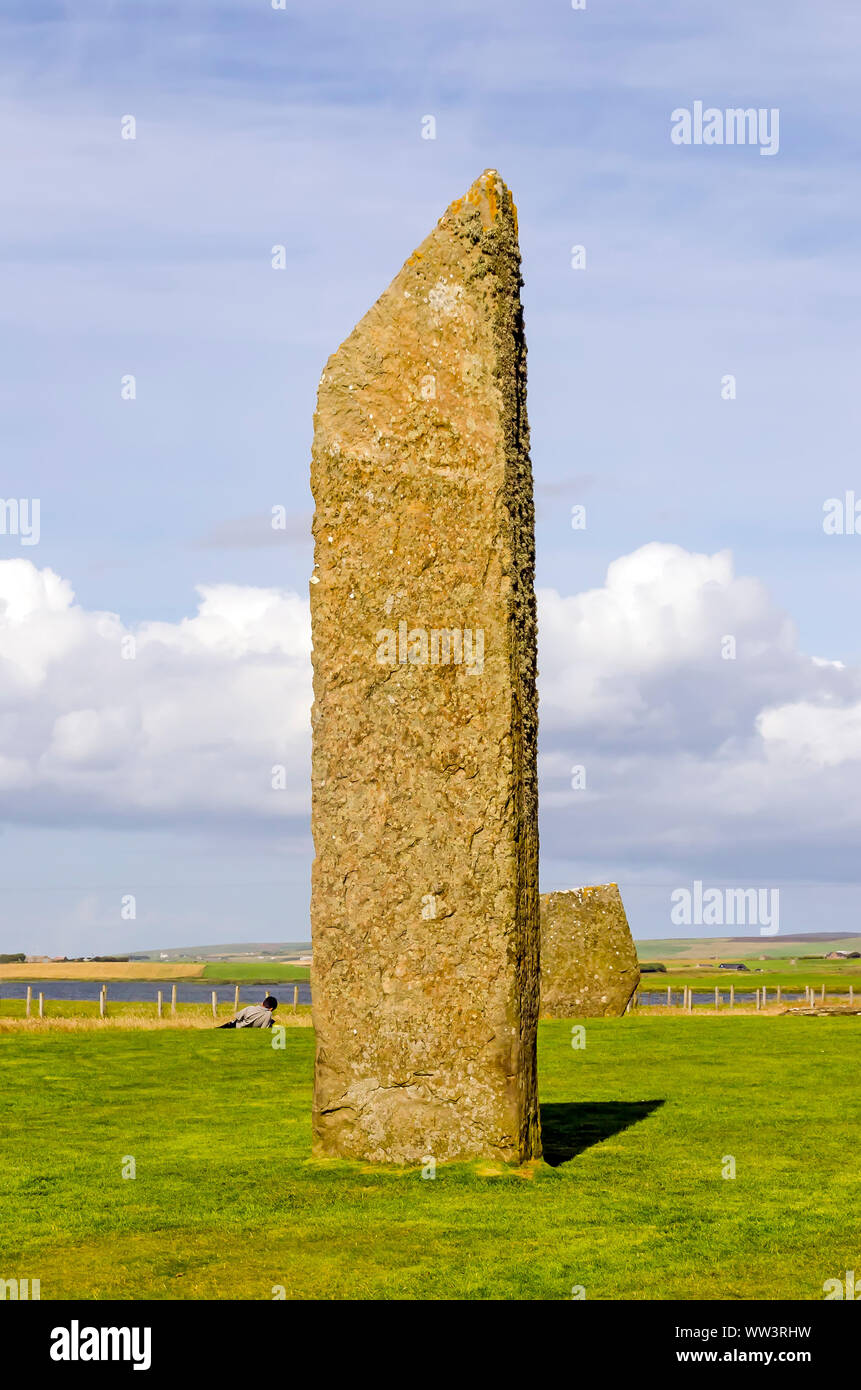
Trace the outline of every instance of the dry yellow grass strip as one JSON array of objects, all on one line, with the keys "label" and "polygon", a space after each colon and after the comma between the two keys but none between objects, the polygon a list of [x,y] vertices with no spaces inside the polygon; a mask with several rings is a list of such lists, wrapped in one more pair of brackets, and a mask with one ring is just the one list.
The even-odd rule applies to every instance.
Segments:
[{"label": "dry yellow grass strip", "polygon": [[[177,1029],[203,1029],[216,1027],[213,1017],[202,1014],[196,1015],[179,1014],[175,1017],[159,1019],[151,1016],[126,1015],[114,1018],[60,1018],[0,1019],[0,1033],[25,1031],[38,1033],[62,1031],[95,1031],[114,1030],[125,1031]],[[313,1025],[309,1011],[305,1014],[286,1014],[282,1017],[276,1017],[275,1026],[282,1025],[288,1028],[309,1028]],[[226,1021],[226,1017],[220,1015],[220,1021]]]},{"label": "dry yellow grass strip", "polygon": [[145,980],[173,980],[202,978],[206,963],[124,962],[39,962],[32,963],[0,965],[0,980],[19,980],[27,982],[42,980],[85,980],[102,981]]}]

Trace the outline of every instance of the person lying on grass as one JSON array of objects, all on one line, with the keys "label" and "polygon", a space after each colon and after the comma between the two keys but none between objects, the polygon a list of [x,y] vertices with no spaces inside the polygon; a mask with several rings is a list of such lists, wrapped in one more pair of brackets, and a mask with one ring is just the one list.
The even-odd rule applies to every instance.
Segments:
[{"label": "person lying on grass", "polygon": [[249,1005],[238,1012],[233,1019],[216,1027],[223,1028],[236,1028],[251,1027],[268,1028],[272,1027],[272,1016],[277,1006],[277,999],[268,994],[261,1005]]}]

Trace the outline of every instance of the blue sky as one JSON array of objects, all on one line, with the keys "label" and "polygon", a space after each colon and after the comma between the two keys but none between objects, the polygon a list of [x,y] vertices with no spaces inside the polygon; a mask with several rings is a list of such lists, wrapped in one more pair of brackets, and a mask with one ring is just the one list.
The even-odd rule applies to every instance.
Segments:
[{"label": "blue sky", "polygon": [[[305,597],[310,568],[308,462],[319,369],[445,209],[486,166],[498,167],[518,202],[523,257],[540,588],[547,593],[540,660],[549,692],[542,714],[542,874],[546,888],[617,878],[639,935],[669,935],[668,892],[695,879],[781,886],[783,930],[837,926],[856,905],[858,626],[851,621],[861,537],[824,535],[822,502],[860,485],[858,368],[858,55],[861,15],[849,1],[748,0],[744,4],[498,3],[271,5],[267,2],[88,3],[6,5],[0,25],[1,235],[7,274],[2,306],[3,496],[41,499],[39,545],[0,535],[0,558],[54,571],[75,593],[75,605],[56,608],[17,566],[6,577],[6,604],[25,588],[39,612],[40,675],[0,666],[1,865],[8,896],[0,948],[74,953],[215,940],[299,938],[307,934],[307,747],[298,703],[288,736],[267,743],[253,698],[233,735],[229,702],[200,741],[215,686],[242,700],[260,666],[304,699],[299,608],[276,598],[278,650],[270,651],[251,612],[254,590]],[[780,109],[780,150],[672,145],[670,113],[692,103]],[[139,695],[88,646],[105,612],[129,632],[168,625],[169,672],[155,650]],[[618,611],[655,641],[633,670],[589,625]],[[695,557],[731,551],[731,573],[680,563],[672,595],[649,575],[654,542]],[[732,616],[745,640],[731,673],[694,640],[714,606],[718,635]],[[280,759],[292,788],[277,810],[250,790]],[[580,762],[594,773],[587,794],[571,793],[567,769]],[[267,517],[279,503],[290,515],[286,532],[273,534]],[[579,706],[586,652],[596,701]],[[607,566],[639,554],[614,590]],[[571,506],[587,505],[586,531],[570,529]],[[736,375],[737,400],[720,399],[723,374]],[[135,374],[137,399],[120,399],[123,374]],[[138,916],[121,920],[118,900],[131,892]],[[573,244],[586,246],[586,269],[571,270]],[[286,269],[272,270],[271,247],[286,246]],[[420,138],[424,115],[436,117],[436,140]],[[131,114],[137,139],[120,139],[122,117]],[[148,762],[154,722],[162,742]]]}]

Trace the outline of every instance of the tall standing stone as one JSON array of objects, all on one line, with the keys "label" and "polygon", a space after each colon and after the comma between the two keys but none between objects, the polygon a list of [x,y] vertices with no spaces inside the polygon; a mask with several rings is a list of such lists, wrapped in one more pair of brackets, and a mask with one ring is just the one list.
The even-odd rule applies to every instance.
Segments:
[{"label": "tall standing stone", "polygon": [[490,169],[446,213],[325,367],[319,387],[312,460],[315,554],[311,591],[314,672],[312,822],[316,856],[312,874],[313,1010],[317,1041],[313,1120],[316,1153],[404,1163],[489,1156],[516,1163],[540,1154],[536,1066],[539,943],[535,669],[534,526],[516,213],[509,189]]},{"label": "tall standing stone", "polygon": [[540,897],[541,942],[541,1015],[545,1017],[615,1017],[623,1014],[640,980],[638,957],[618,886],[607,884],[545,894]]}]

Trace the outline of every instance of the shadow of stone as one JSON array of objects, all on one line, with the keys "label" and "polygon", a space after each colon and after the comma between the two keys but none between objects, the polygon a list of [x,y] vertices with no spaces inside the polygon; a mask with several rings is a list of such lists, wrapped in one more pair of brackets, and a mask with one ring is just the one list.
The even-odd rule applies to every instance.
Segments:
[{"label": "shadow of stone", "polygon": [[662,1099],[632,1102],[578,1102],[542,1103],[540,1108],[543,1151],[544,1158],[548,1165],[555,1167],[567,1162],[590,1147],[645,1119],[666,1102]]}]

